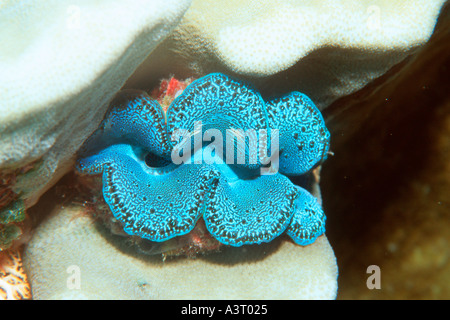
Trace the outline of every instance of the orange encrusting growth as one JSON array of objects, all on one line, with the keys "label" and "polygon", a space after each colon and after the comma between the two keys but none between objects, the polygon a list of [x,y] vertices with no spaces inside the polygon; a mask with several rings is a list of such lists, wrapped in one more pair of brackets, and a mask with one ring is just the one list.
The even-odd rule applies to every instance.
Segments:
[{"label": "orange encrusting growth", "polygon": [[165,112],[167,112],[168,107],[175,98],[181,94],[188,85],[194,81],[194,78],[188,78],[183,81],[176,80],[173,76],[169,79],[162,79],[159,88],[154,89],[151,93],[151,97],[159,102]]},{"label": "orange encrusting growth", "polygon": [[27,276],[23,268],[21,253],[20,249],[16,249],[14,250],[7,250],[0,252],[0,300],[18,300],[31,299],[31,290],[30,285],[27,279]]}]

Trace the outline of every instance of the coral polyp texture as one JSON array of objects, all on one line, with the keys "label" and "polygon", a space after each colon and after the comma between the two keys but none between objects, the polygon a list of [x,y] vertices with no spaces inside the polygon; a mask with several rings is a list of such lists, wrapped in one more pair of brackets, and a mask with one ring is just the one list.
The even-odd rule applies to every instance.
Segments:
[{"label": "coral polyp texture", "polygon": [[325,160],[329,150],[329,134],[321,114],[308,97],[297,92],[266,102],[257,91],[247,84],[219,73],[214,73],[194,81],[173,101],[165,113],[157,101],[140,91],[123,91],[112,101],[108,112],[99,128],[85,143],[78,154],[77,169],[81,174],[102,175],[103,196],[115,218],[121,222],[127,234],[158,242],[186,234],[193,230],[198,220],[202,218],[210,234],[221,243],[234,246],[269,242],[285,232],[299,245],[308,245],[325,232],[325,215],[318,201],[306,190],[292,183],[288,177],[305,174]]}]

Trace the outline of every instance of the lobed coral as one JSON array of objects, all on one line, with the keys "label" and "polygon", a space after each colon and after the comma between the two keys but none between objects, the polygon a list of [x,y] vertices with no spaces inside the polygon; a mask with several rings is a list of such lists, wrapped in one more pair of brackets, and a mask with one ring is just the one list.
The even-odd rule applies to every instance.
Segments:
[{"label": "lobed coral", "polygon": [[[196,259],[170,259],[163,262],[160,257],[136,254],[123,239],[112,235],[109,231],[95,223],[90,215],[80,214],[86,209],[81,206],[73,205],[64,207],[57,206],[48,219],[39,225],[25,252],[24,262],[32,287],[33,299],[214,299],[335,299],[337,290],[337,265],[333,251],[325,235],[320,236],[312,245],[303,247],[279,238],[269,243],[250,247],[227,247],[219,254],[201,256]],[[78,274],[72,270],[79,270],[80,287],[66,285],[68,280]]]},{"label": "lobed coral", "polygon": [[[112,4],[100,1],[93,4],[86,1],[18,1],[2,1],[0,9],[0,88],[2,100],[0,107],[0,172],[11,170],[17,172],[11,189],[24,201],[27,208],[35,204],[39,197],[71,169],[76,151],[100,123],[110,100],[147,56],[170,32],[175,27],[190,4],[190,0],[166,0],[162,1],[148,0],[117,1]],[[25,172],[15,171],[34,163],[34,168]]]},{"label": "lobed coral", "polygon": [[394,1],[374,0],[333,1],[329,0],[315,1],[291,0],[220,0],[214,1],[194,0],[175,31],[149,57],[147,61],[127,82],[127,87],[137,88],[148,83],[148,73],[160,78],[175,71],[184,75],[196,74],[201,75],[217,71],[247,77],[265,89],[277,94],[295,90],[307,94],[322,111],[338,98],[351,94],[385,73],[392,67],[420,49],[431,35],[444,0],[398,0]]},{"label": "lobed coral", "polygon": [[[189,233],[194,227],[199,218],[203,217],[208,231],[218,240],[226,245],[239,246],[271,241],[285,231],[297,244],[306,245],[313,243],[325,230],[325,216],[317,200],[306,190],[293,184],[285,175],[302,175],[327,158],[329,145],[329,134],[320,113],[306,96],[296,92],[265,103],[259,94],[246,84],[220,74],[211,74],[195,81],[185,89],[181,95],[173,101],[165,115],[160,105],[144,93],[128,91],[119,95],[112,103],[110,111],[99,128],[83,146],[76,168],[83,174],[103,174],[103,195],[113,214],[123,224],[125,233],[158,242]],[[228,136],[229,130],[242,132],[235,137],[243,143],[224,142],[221,137]],[[181,145],[173,138],[178,130],[186,130],[190,132]],[[194,146],[196,140],[209,134],[209,141],[214,137],[214,143]],[[270,141],[259,145],[260,159],[252,161],[257,149],[253,149],[255,142]],[[181,152],[184,158],[183,164],[171,162]],[[263,174],[272,169],[273,161],[279,168],[269,174]],[[252,136],[256,131],[268,140]],[[241,151],[243,157],[241,163],[238,155]],[[192,150],[190,135],[194,137]],[[203,125],[197,128],[198,120]],[[250,136],[245,140],[248,131]]]}]

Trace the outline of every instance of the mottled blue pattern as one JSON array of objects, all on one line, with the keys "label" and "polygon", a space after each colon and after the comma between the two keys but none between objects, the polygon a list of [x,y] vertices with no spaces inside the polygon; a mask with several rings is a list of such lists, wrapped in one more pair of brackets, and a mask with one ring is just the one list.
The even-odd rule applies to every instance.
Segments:
[{"label": "mottled blue pattern", "polygon": [[88,152],[92,148],[98,150],[103,147],[116,143],[126,142],[132,145],[137,145],[158,156],[163,157],[170,155],[170,147],[165,129],[165,119],[164,112],[158,102],[152,99],[144,92],[136,90],[124,90],[111,102],[108,114],[98,129],[83,146],[83,153]]},{"label": "mottled blue pattern", "polygon": [[308,245],[314,242],[317,237],[325,232],[325,223],[326,217],[321,207],[314,197],[309,192],[297,186],[297,197],[295,201],[295,210],[291,221],[286,231],[289,236],[298,244],[303,245]]},{"label": "mottled blue pattern", "polygon": [[[204,219],[207,229],[219,241],[230,246],[268,242],[285,232],[299,245],[308,245],[325,232],[325,216],[317,200],[307,191],[291,182],[287,176],[304,174],[326,159],[329,146],[329,133],[320,113],[308,97],[297,92],[266,102],[261,97],[259,93],[244,83],[216,73],[194,81],[169,107],[166,121],[161,106],[142,91],[123,91],[112,101],[111,106],[100,127],[86,142],[80,151],[77,168],[81,174],[102,174],[104,197],[116,219],[122,223],[126,233],[159,242],[191,232],[200,216]],[[171,154],[177,141],[171,141],[171,135],[177,129],[195,130],[195,121],[202,121],[201,138],[207,130],[215,129],[226,137],[226,129],[240,129],[250,135],[263,129],[270,139],[272,129],[279,129],[280,171],[269,175],[261,175],[261,169],[268,165],[263,161],[250,162],[253,139],[246,142],[244,150],[239,144],[227,146],[223,140],[224,153],[233,148],[235,161],[238,151],[245,153],[245,162],[238,164],[225,164],[225,156],[210,151],[204,142],[191,154],[188,163],[177,165],[171,162]],[[208,154],[206,161],[196,164],[195,157]]]},{"label": "mottled blue pattern", "polygon": [[304,94],[297,92],[293,92],[288,95],[270,101],[266,103],[269,125],[272,128],[279,129],[280,145],[280,172],[289,175],[300,175],[305,173],[317,163],[326,159],[329,148],[329,140],[330,136],[321,114],[310,99]]},{"label": "mottled blue pattern", "polygon": [[170,165],[165,168],[148,168],[145,162],[143,149],[125,144],[118,144],[105,148],[98,154],[79,160],[79,168],[81,172],[92,173],[98,173],[103,172],[103,194],[115,217],[123,223],[125,232],[155,241],[164,241],[176,236],[185,234],[192,230],[204,210],[205,204],[205,197],[219,177],[219,173],[212,167],[206,167],[199,165],[174,166]]},{"label": "mottled blue pattern", "polygon": [[269,242],[286,230],[291,220],[295,201],[297,194],[294,186],[287,177],[279,174],[272,175],[262,175],[250,180],[241,179],[234,181],[225,175],[222,176],[215,193],[210,195],[204,216],[206,226],[210,233],[222,243],[235,246],[252,243]]},{"label": "mottled blue pattern", "polygon": [[[257,144],[253,143],[258,141],[256,133],[262,129],[268,130],[267,116],[264,102],[260,94],[244,83],[239,82],[221,74],[210,74],[194,82],[184,90],[183,94],[173,101],[167,112],[167,129],[170,136],[177,129],[186,129],[192,133],[196,121],[201,121],[202,125],[201,137],[206,130],[215,129],[221,132],[224,138],[223,143],[224,156],[231,151],[226,149],[233,148],[235,163],[237,163],[238,152],[245,154],[243,165],[251,169],[255,169],[261,165],[257,158],[251,163],[248,150],[257,150]],[[249,135],[249,137],[240,149],[238,144],[227,147],[226,142],[226,129],[236,128]],[[257,155],[256,152],[250,154]]]}]

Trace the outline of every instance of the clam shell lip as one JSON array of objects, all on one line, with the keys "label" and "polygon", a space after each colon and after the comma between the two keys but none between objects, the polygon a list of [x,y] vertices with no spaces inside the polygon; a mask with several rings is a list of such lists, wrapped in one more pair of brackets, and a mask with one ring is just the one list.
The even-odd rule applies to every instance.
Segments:
[{"label": "clam shell lip", "polygon": [[[322,116],[311,100],[297,91],[265,103],[260,94],[252,86],[222,74],[214,73],[194,81],[173,101],[165,115],[160,105],[143,92],[129,91],[118,94],[111,104],[109,111],[99,128],[86,142],[80,150],[76,168],[81,174],[102,174],[103,187],[102,192],[113,214],[122,224],[126,233],[159,242],[188,233],[194,228],[198,218],[203,217],[208,231],[220,242],[233,246],[269,242],[285,232],[299,245],[308,245],[325,232],[325,216],[316,199],[307,191],[293,184],[287,176],[304,174],[326,158],[329,144],[329,134]],[[216,150],[234,151],[234,161],[240,152],[245,155],[244,162],[229,164],[223,155],[223,161],[195,162],[196,156],[206,151],[211,152],[211,145],[201,141],[200,147],[185,142],[183,153],[191,147],[197,147],[181,164],[173,164],[171,156],[174,151],[179,152],[179,145],[170,139],[172,135],[178,129],[188,130],[191,139],[200,133],[202,138],[213,128],[218,136],[227,137],[228,130],[253,130],[244,144],[237,143],[226,149],[228,144],[215,138]],[[250,162],[253,132],[264,135],[266,142],[265,146],[272,162],[279,151],[279,169],[269,174],[261,174],[268,162]],[[216,154],[205,159],[213,160],[221,157]]]}]

